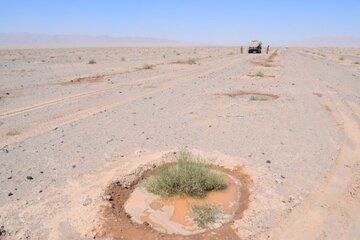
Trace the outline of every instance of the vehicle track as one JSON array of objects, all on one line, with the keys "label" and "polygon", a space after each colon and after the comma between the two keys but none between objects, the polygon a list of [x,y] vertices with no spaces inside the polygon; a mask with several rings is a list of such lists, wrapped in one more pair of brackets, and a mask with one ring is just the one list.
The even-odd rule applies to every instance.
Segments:
[{"label": "vehicle track", "polygon": [[276,223],[274,227],[262,234],[258,239],[274,239],[278,240],[287,239],[356,239],[360,234],[360,196],[359,192],[360,166],[360,124],[359,115],[347,100],[342,97],[344,88],[337,89],[328,87],[329,83],[323,82],[321,88],[324,96],[321,100],[322,103],[330,108],[334,121],[340,125],[344,136],[344,141],[339,151],[336,159],[331,168],[324,178],[319,179],[319,184],[306,196],[305,200],[286,216],[282,218]]},{"label": "vehicle track", "polygon": [[[50,106],[65,103],[72,101],[77,101],[81,98],[118,90],[121,87],[126,86],[130,84],[133,85],[140,84],[147,81],[159,79],[169,77],[178,77],[190,73],[194,71],[193,69],[187,69],[184,71],[182,71],[174,75],[174,73],[166,73],[150,77],[147,77],[136,80],[131,80],[124,82],[114,84],[110,87],[102,88],[102,89],[85,92],[61,98],[51,100],[30,105],[31,106],[26,106],[14,109],[6,112],[0,113],[0,119],[4,119],[18,114],[21,114],[35,110]],[[104,76],[113,76],[125,73],[123,72],[119,72],[117,73],[112,73],[104,74]],[[230,59],[236,58],[235,56]],[[171,62],[170,65],[175,63]],[[201,58],[204,59],[206,58]],[[92,77],[94,76],[89,76]]]},{"label": "vehicle track", "polygon": [[[19,134],[10,137],[8,136],[3,137],[0,141],[0,147],[6,146],[21,142],[28,138],[44,133],[62,125],[70,123],[87,117],[102,111],[110,109],[130,102],[175,86],[212,73],[219,71],[236,63],[245,61],[248,59],[235,57],[224,59],[208,65],[202,69],[194,71],[192,70],[180,73],[174,77],[174,74],[168,75],[166,74],[138,80],[135,82],[142,82],[151,79],[160,79],[166,76],[171,77],[172,79],[156,86],[156,88],[149,88],[144,90],[140,93],[133,94],[126,97],[120,97],[101,105],[93,106],[80,110],[74,111],[62,116],[43,120],[39,122],[32,123],[18,130]],[[54,105],[65,104],[71,101],[77,101],[81,98],[115,90],[122,86],[125,83],[120,83],[114,87],[88,92],[43,103],[19,109],[5,115],[7,117],[22,113],[31,111]]]}]

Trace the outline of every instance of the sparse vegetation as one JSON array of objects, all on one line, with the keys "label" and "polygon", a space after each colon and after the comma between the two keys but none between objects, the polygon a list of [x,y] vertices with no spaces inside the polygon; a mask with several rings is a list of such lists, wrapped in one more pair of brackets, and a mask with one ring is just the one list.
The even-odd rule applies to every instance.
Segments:
[{"label": "sparse vegetation", "polygon": [[250,100],[253,101],[266,101],[270,99],[270,97],[266,96],[256,95],[252,95],[254,96],[250,96]]},{"label": "sparse vegetation", "polygon": [[268,63],[267,63],[263,66],[268,67],[272,67],[272,65]]},{"label": "sparse vegetation", "polygon": [[218,216],[221,212],[219,206],[215,204],[207,204],[203,205],[192,205],[191,208],[192,213],[194,221],[196,222],[199,227],[204,228],[208,227],[209,225],[210,224],[215,223]]},{"label": "sparse vegetation", "polygon": [[256,73],[256,76],[259,77],[264,77],[264,73],[260,71]]},{"label": "sparse vegetation", "polygon": [[196,60],[192,58],[193,59],[189,59],[187,60],[187,64],[193,65],[191,64],[196,64]]},{"label": "sparse vegetation", "polygon": [[153,68],[153,65],[148,64],[144,64],[143,66],[143,70],[144,69],[148,70]]},{"label": "sparse vegetation", "polygon": [[92,59],[92,60],[89,61],[88,64],[96,64],[96,61]]},{"label": "sparse vegetation", "polygon": [[196,59],[192,58],[185,61],[183,60],[179,60],[175,62],[178,64],[190,64],[188,65],[196,64]]},{"label": "sparse vegetation", "polygon": [[223,174],[215,170],[208,164],[203,161],[199,156],[195,156],[189,152],[183,151],[178,154],[176,163],[171,165],[163,165],[158,168],[154,176],[149,177],[148,179],[144,181],[144,185],[147,191],[154,193],[163,197],[168,197],[176,195],[183,195],[195,197],[204,197],[208,191],[225,189],[227,187],[225,179]]}]

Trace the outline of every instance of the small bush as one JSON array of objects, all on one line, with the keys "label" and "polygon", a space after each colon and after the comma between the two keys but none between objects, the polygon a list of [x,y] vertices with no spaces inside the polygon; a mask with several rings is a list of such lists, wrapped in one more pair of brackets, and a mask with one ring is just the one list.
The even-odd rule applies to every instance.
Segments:
[{"label": "small bush", "polygon": [[199,227],[204,228],[208,227],[209,224],[215,223],[218,216],[221,212],[219,206],[215,204],[206,204],[204,205],[192,205],[191,208],[193,218]]},{"label": "small bush", "polygon": [[208,191],[225,189],[227,187],[225,179],[223,174],[212,169],[210,165],[206,163],[199,157],[197,157],[188,152],[184,151],[179,153],[176,164],[159,166],[154,176],[149,177],[148,179],[144,181],[144,185],[147,191],[154,193],[163,197],[170,197],[176,195],[185,195],[195,197],[204,197]]},{"label": "small bush", "polygon": [[143,66],[143,70],[144,69],[148,70],[153,68],[153,65],[148,64],[144,64]]},{"label": "small bush", "polygon": [[127,58],[123,57],[121,59],[122,62],[126,61],[126,59]]},{"label": "small bush", "polygon": [[87,63],[90,64],[96,64],[96,61],[95,60],[91,60]]},{"label": "small bush", "polygon": [[264,77],[264,73],[260,71],[256,73],[256,76],[259,77]]},{"label": "small bush", "polygon": [[263,66],[268,67],[272,67],[272,65],[268,63],[267,63]]},{"label": "small bush", "polygon": [[194,59],[189,59],[188,61],[187,59],[187,64],[193,65],[191,64],[196,64],[196,60]]},{"label": "small bush", "polygon": [[269,100],[269,97],[267,96],[258,96],[254,95],[250,97],[250,100],[253,101],[265,101]]}]

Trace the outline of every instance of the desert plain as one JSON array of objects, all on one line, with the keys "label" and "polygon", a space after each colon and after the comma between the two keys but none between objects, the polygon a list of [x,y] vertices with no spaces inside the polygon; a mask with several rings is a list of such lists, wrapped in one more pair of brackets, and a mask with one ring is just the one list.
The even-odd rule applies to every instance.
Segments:
[{"label": "desert plain", "polygon": [[[201,155],[213,163],[228,168],[239,166],[251,177],[249,202],[240,219],[233,221],[231,227],[236,234],[236,239],[360,239],[360,49],[322,48],[270,48],[269,54],[242,54],[239,47],[130,47],[126,48],[0,49],[0,239],[145,239],[146,236],[113,234],[104,230],[103,209],[110,205],[106,190],[110,183],[146,164],[158,163],[166,156],[184,148]],[[167,234],[153,232],[154,239],[169,238]],[[194,236],[173,235],[174,239],[198,239]],[[208,238],[225,239],[220,236],[208,234]]]}]

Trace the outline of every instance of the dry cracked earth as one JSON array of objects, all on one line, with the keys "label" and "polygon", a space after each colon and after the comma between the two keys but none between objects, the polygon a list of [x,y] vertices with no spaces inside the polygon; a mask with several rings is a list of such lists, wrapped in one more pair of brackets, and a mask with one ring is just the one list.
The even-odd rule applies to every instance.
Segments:
[{"label": "dry cracked earth", "polygon": [[[158,162],[168,153],[184,148],[207,157],[212,162],[228,167],[242,166],[254,181],[250,190],[250,202],[241,219],[232,225],[239,239],[360,239],[360,49],[315,49],[287,48],[271,49],[269,54],[241,54],[239,48],[201,47],[189,48],[105,48],[0,50],[0,239],[112,239],[111,233],[100,233],[103,219],[102,209],[109,204],[105,191],[109,184],[121,176],[130,173],[142,164]],[[91,59],[96,64],[88,64]]]}]

